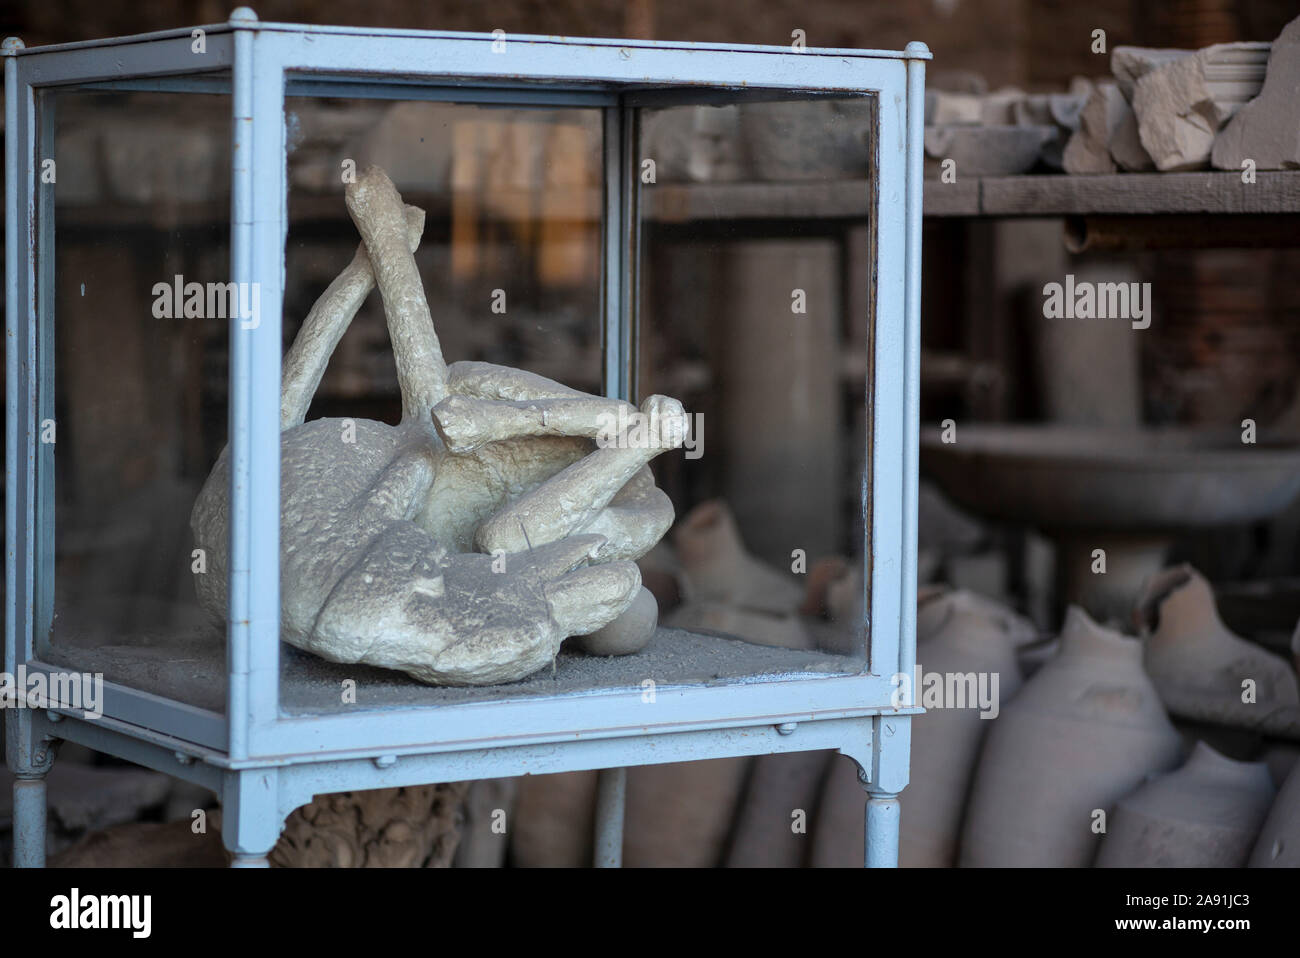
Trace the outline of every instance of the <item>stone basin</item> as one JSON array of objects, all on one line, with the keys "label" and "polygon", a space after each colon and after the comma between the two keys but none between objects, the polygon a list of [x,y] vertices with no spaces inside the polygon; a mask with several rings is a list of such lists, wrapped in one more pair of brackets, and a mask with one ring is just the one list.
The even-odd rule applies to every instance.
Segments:
[{"label": "stone basin", "polygon": [[1143,581],[1163,567],[1173,535],[1180,530],[1247,524],[1276,515],[1300,493],[1300,443],[1274,442],[1242,443],[1240,433],[1171,428],[1122,430],[1054,424],[958,424],[954,443],[943,443],[938,427],[921,431],[921,466],[955,502],[982,516],[1035,527],[1056,541],[1058,579],[1064,600],[1080,604],[1101,621],[1126,622]]},{"label": "stone basin", "polygon": [[1152,532],[1251,523],[1274,515],[1300,494],[1300,443],[1242,443],[1240,433],[1171,428],[1124,430],[1059,425],[957,424],[955,443],[942,444],[938,427],[921,431],[921,464],[952,499],[978,514],[1052,530],[1089,529],[1122,532]]}]

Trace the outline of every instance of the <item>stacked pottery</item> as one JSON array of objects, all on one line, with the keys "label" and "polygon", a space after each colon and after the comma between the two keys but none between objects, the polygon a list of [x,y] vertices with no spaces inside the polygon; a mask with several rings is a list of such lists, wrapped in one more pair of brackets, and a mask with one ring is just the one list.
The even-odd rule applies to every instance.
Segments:
[{"label": "stacked pottery", "polygon": [[508,855],[510,839],[508,828],[512,825],[519,782],[519,778],[498,778],[473,781],[470,785],[461,810],[463,820],[453,861],[454,867],[504,867]]},{"label": "stacked pottery", "polygon": [[674,541],[682,571],[686,602],[663,619],[666,626],[729,634],[753,643],[797,649],[810,649],[813,644],[796,613],[804,598],[802,589],[788,576],[752,556],[745,547],[730,509],[723,500],[714,500],[697,506],[675,526]]},{"label": "stacked pottery", "polygon": [[[834,754],[822,750],[757,756],[735,820],[726,860],[727,867],[798,867],[804,864],[809,852],[809,821],[813,815],[827,762]],[[863,790],[859,787],[859,795],[865,798]]]},{"label": "stacked pottery", "polygon": [[[634,767],[628,773],[624,855],[626,866],[710,867],[729,862],[750,865],[800,863],[805,850],[803,835],[791,832],[792,810],[809,806],[808,779],[826,759],[801,754],[738,758]],[[716,500],[698,505],[675,526],[674,539],[685,602],[663,618],[666,626],[727,634],[757,644],[798,649],[811,649],[812,641],[796,614],[804,593],[789,576],[751,556],[742,541],[733,516],[725,502]],[[765,853],[740,852],[742,844],[766,849]],[[738,856],[727,856],[728,840]],[[754,786],[771,791],[759,794]]]},{"label": "stacked pottery", "polygon": [[[1002,614],[1002,609],[966,591],[955,591],[922,602],[917,617],[933,628],[918,632],[918,668],[912,691],[913,702],[927,708],[926,714],[913,719],[910,782],[901,799],[900,865],[911,867],[948,867],[956,863],[962,814],[984,736],[993,725],[1001,706],[1019,691],[1022,680],[1016,657],[1014,617]],[[993,692],[990,703],[944,701],[939,708],[925,699],[924,690],[936,677],[944,686],[963,689],[969,698],[978,689]],[[959,676],[965,683],[947,680]]]},{"label": "stacked pottery", "polygon": [[812,845],[809,863],[812,867],[860,868],[863,864],[865,845],[865,817],[867,793],[858,776],[858,767],[853,760],[843,754],[831,753],[811,829]]},{"label": "stacked pottery", "polygon": [[784,613],[798,607],[803,598],[803,590],[788,576],[766,565],[748,552],[741,538],[732,512],[723,500],[711,500],[697,506],[678,523],[674,531],[674,542],[686,582],[687,598],[691,601],[716,601],[761,612]]},{"label": "stacked pottery", "polygon": [[918,603],[916,625],[918,644],[937,635],[946,624],[952,613],[954,599],[968,615],[977,615],[990,626],[1004,634],[1015,648],[1019,649],[1038,640],[1039,634],[1033,623],[998,600],[967,590],[952,591],[947,586],[931,585],[918,588]]},{"label": "stacked pottery", "polygon": [[1143,668],[1141,643],[1097,624],[1081,609],[1072,605],[1068,611],[1057,656],[1044,664],[1005,708],[989,732],[975,778],[963,834],[961,860],[962,866],[1019,866],[1086,867],[1097,853],[1101,815],[1150,775],[1173,768],[1180,759],[1180,740]]},{"label": "stacked pottery", "polygon": [[526,776],[519,777],[514,810],[514,821],[508,825],[512,863],[518,867],[583,867],[591,864],[593,857],[597,771],[583,771]]},{"label": "stacked pottery", "polygon": [[752,759],[741,757],[705,761],[637,766],[628,769],[623,852],[625,867],[715,867],[723,863],[727,841]]},{"label": "stacked pottery", "polygon": [[1265,763],[1235,761],[1222,755],[1203,742],[1198,743],[1184,766],[1149,783],[1120,801],[1110,819],[1096,863],[1097,867],[1241,867],[1246,864],[1276,791]]},{"label": "stacked pottery", "polygon": [[1193,719],[1239,727],[1255,727],[1266,714],[1300,706],[1300,692],[1290,662],[1232,634],[1220,619],[1209,583],[1189,565],[1182,565],[1154,575],[1144,589],[1135,614],[1148,636],[1145,646],[1145,666],[1170,713]]},{"label": "stacked pottery", "polygon": [[[952,864],[966,792],[984,733],[996,722],[979,719],[977,710],[938,710],[913,720],[911,782],[901,796],[900,864],[917,866]],[[1004,702],[1021,684],[1013,649],[1036,635],[1031,624],[996,601],[969,591],[951,591],[937,585],[920,589],[917,616],[918,655],[926,671],[999,673],[999,695]],[[813,824],[810,863],[816,867],[861,867],[863,856],[866,794],[851,758],[832,754]],[[913,701],[923,705],[920,691],[913,689]],[[860,591],[861,570],[856,573]]]},{"label": "stacked pottery", "polygon": [[1300,762],[1296,762],[1280,790],[1266,819],[1249,860],[1249,867],[1300,867]]}]

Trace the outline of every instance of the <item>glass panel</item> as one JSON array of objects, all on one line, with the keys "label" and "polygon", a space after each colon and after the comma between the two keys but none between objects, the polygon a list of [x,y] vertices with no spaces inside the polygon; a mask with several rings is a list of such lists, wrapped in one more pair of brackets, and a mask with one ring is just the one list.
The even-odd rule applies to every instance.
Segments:
[{"label": "glass panel", "polygon": [[[350,260],[361,238],[344,205],[345,180],[374,163],[386,172],[406,204],[424,209],[426,219],[416,258],[442,350],[447,361],[476,360],[523,368],[588,392],[601,392],[600,318],[601,117],[597,110],[507,108],[435,102],[336,98],[289,97],[285,103],[288,132],[289,218],[285,310],[286,348],[317,297]],[[308,417],[362,413],[395,424],[400,414],[398,385],[381,297],[370,295],[335,350]]]},{"label": "glass panel", "polygon": [[[656,392],[683,399],[697,426],[687,448],[652,459],[654,475],[677,507],[677,527],[639,563],[643,581],[663,610],[663,626],[635,655],[591,656],[570,638],[551,663],[522,679],[473,688],[420,686],[398,671],[330,662],[299,648],[284,647],[280,704],[289,713],[455,702],[641,685],[647,677],[674,685],[747,677],[860,671],[864,666],[861,489],[869,318],[871,103],[822,100],[731,108],[732,118],[764,119],[780,133],[700,122],[710,150],[749,157],[733,170],[689,155],[680,162],[696,193],[674,193],[674,157],[645,184],[641,398]],[[589,393],[601,391],[600,319],[602,130],[599,110],[493,108],[438,103],[290,98],[290,216],[286,329],[290,331],[357,246],[357,228],[344,214],[344,181],[375,163],[386,170],[406,203],[425,209],[427,222],[415,260],[446,359],[478,359],[535,372]],[[372,294],[338,348],[307,415],[306,429],[319,417],[367,416],[391,426],[400,418],[400,399],[382,300]],[[743,337],[741,327],[776,290],[780,308]],[[741,439],[749,422],[782,421],[760,444]],[[835,136],[809,144],[800,123],[829,125]],[[727,556],[732,513],[747,554]],[[806,141],[793,153],[783,145],[787,134]],[[451,546],[453,551],[488,551],[478,542]],[[372,583],[366,601],[376,601],[380,584]]]},{"label": "glass panel", "polygon": [[638,393],[676,395],[693,415],[695,449],[654,461],[655,476],[673,500],[678,518],[663,544],[642,562],[647,580],[658,584],[663,624],[805,653],[790,659],[792,668],[860,670],[864,662],[863,496],[870,385],[872,242],[874,97],[671,107],[642,113],[641,158],[643,234]]},{"label": "glass panel", "polygon": [[[287,100],[289,207],[285,311],[286,349],[321,293],[351,261],[362,239],[345,203],[345,187],[373,165],[385,170],[405,204],[425,211],[415,262],[445,361],[479,361],[538,374],[572,389],[599,395],[603,388],[601,297],[603,177],[602,114],[598,109],[524,108],[436,102],[290,96]],[[356,422],[360,446],[400,423],[403,404],[384,297],[376,290],[368,296],[333,352],[301,428],[328,429],[320,421]],[[304,649],[316,639],[288,636],[282,648],[281,705],[289,713],[352,708],[349,687],[366,706],[428,704],[480,697],[486,690],[430,688],[395,670],[332,662]],[[445,488],[440,477],[428,494],[429,507],[416,518],[427,535],[420,542],[459,552],[480,550],[469,538],[461,542],[439,514],[465,487]],[[363,602],[380,614],[383,589],[402,580],[400,569],[371,583]],[[470,500],[489,486],[492,477],[479,473],[465,479]],[[444,459],[439,459],[436,476],[451,475]],[[511,695],[519,686],[498,686]]]},{"label": "glass panel", "polygon": [[[37,634],[38,657],[215,710],[224,710],[224,631],[195,600],[190,514],[196,496],[226,438],[227,324],[224,285],[229,280],[230,102],[228,95],[106,92],[62,89],[43,93],[46,123],[52,123],[53,157],[37,155],[37,168],[48,172],[53,199],[55,245],[42,269],[53,282],[54,443],[42,444],[42,468],[53,471],[55,530],[53,621],[49,635]],[[216,676],[205,664],[220,661]]]},{"label": "glass panel", "polygon": [[[641,135],[642,237],[636,392],[682,399],[693,426],[685,450],[655,457],[652,472],[677,512],[664,542],[639,560],[643,582],[659,601],[661,626],[643,652],[613,657],[583,655],[568,641],[553,664],[520,682],[475,689],[429,688],[396,671],[332,663],[287,645],[282,654],[282,704],[288,713],[346,708],[348,679],[363,687],[367,705],[433,703],[639,684],[648,676],[672,683],[863,669],[863,495],[867,431],[874,100],[858,98],[647,110]],[[196,600],[191,509],[226,440],[228,318],[208,290],[225,282],[229,260],[229,99],[223,96],[65,91],[57,95],[56,289],[57,573],[54,628],[41,656],[194,704],[221,710],[226,692],[223,628]],[[313,305],[354,256],[360,239],[344,203],[346,183],[374,163],[386,170],[406,203],[425,210],[424,229],[415,258],[444,356],[523,369],[589,393],[601,393],[602,113],[592,109],[525,109],[382,100],[294,98],[286,101],[289,188],[284,337],[287,350]],[[334,349],[305,417],[390,428],[401,419],[401,393],[381,297],[370,293]],[[488,551],[449,541],[452,551]]]}]

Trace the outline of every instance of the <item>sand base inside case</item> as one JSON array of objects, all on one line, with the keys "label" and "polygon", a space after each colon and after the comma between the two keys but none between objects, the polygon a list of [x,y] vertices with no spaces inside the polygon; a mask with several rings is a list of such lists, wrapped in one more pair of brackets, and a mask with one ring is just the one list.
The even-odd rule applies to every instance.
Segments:
[{"label": "sand base inside case", "polygon": [[[638,654],[599,658],[561,649],[553,671],[548,667],[521,681],[485,687],[435,687],[423,685],[401,673],[367,666],[334,664],[288,646],[281,646],[281,706],[288,714],[315,714],[369,709],[419,707],[626,688],[639,690],[648,678],[660,687],[757,681],[863,672],[865,664],[861,658],[763,646],[715,635],[659,627],[648,645]],[[133,641],[116,644],[78,645],[74,635],[57,639],[41,659],[61,667],[103,674],[105,680],[217,712],[225,711],[227,667],[224,636],[215,628],[199,628],[159,634],[142,634]],[[342,683],[348,679],[356,681],[356,704],[342,704]]]}]

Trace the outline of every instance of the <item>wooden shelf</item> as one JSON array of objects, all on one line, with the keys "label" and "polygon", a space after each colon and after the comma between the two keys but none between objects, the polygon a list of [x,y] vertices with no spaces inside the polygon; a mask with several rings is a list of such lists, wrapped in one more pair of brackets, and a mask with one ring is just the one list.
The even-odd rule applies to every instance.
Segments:
[{"label": "wooden shelf", "polygon": [[702,221],[866,219],[871,213],[871,188],[868,180],[836,180],[835,181],[710,183],[692,184],[660,184],[642,188],[642,204],[647,218],[660,223],[679,223]]},{"label": "wooden shelf", "polygon": [[[1076,216],[1209,215],[1300,214],[1300,170],[1296,171],[1259,172],[1255,183],[1243,183],[1239,173],[1224,172],[1118,174],[1094,176],[1036,175],[978,178],[947,184],[932,178],[924,184],[924,215],[951,218],[997,217],[1016,218]],[[647,220],[665,225],[715,222],[803,221],[812,222],[867,220],[871,213],[871,191],[867,180],[662,184],[645,187],[642,198]],[[101,204],[59,210],[62,226],[118,228],[149,225],[166,228],[225,225],[229,217],[228,202],[149,207]],[[505,221],[543,213],[579,223],[599,222],[601,194],[592,186],[557,191],[549,189],[544,206],[526,191],[488,199],[475,195],[475,205],[486,217]],[[290,198],[290,224],[344,222],[348,219],[339,194],[316,195],[297,192]],[[408,200],[426,209],[431,220],[449,219],[453,202],[446,192],[411,195]]]},{"label": "wooden shelf", "polygon": [[1150,215],[1175,214],[1250,215],[1300,213],[1300,171],[1257,172],[1255,183],[1243,183],[1239,172],[1131,173],[1092,176],[1032,175],[981,178],[972,182],[945,184],[937,180],[925,181],[925,215],[939,217],[1052,217],[1074,215]]},{"label": "wooden shelf", "polygon": [[[1030,175],[968,179],[949,184],[930,178],[924,183],[924,214],[931,217],[1054,217],[1074,215],[1154,215],[1177,214],[1250,215],[1300,213],[1300,172],[1296,171],[1257,172],[1255,183],[1243,183],[1239,172],[1133,173],[1094,176]],[[870,192],[864,180],[779,183],[662,184],[644,189],[643,200],[648,218],[665,224],[707,220],[866,219],[870,213]]]}]

